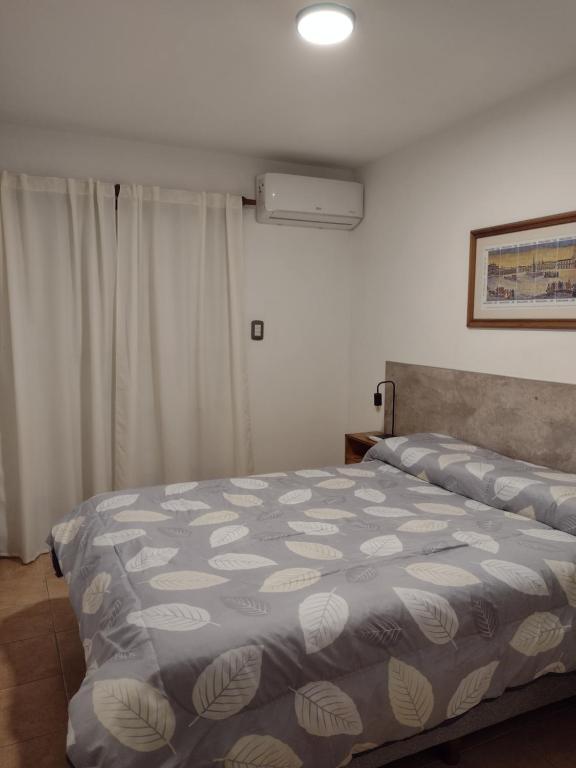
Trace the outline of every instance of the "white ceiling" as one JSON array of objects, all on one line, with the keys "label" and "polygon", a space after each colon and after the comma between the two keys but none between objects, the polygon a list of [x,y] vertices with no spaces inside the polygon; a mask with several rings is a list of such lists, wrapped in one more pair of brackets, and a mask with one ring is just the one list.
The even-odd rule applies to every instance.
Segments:
[{"label": "white ceiling", "polygon": [[298,39],[293,17],[308,0],[0,0],[0,120],[184,145],[294,160],[356,166],[431,132],[576,68],[576,0],[347,0],[357,15],[357,30],[351,39],[339,47],[316,48]]}]

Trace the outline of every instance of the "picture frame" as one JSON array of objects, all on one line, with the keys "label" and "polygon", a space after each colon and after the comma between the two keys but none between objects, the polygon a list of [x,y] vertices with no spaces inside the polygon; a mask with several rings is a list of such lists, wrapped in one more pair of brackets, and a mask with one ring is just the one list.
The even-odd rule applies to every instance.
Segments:
[{"label": "picture frame", "polygon": [[492,328],[555,329],[576,330],[576,211],[564,213],[472,230],[470,236],[467,328]]}]

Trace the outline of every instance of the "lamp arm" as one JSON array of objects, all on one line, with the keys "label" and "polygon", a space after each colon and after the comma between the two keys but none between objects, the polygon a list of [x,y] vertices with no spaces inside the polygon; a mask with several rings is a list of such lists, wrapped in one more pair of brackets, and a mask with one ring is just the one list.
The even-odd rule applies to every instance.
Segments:
[{"label": "lamp arm", "polygon": [[391,380],[384,380],[379,382],[377,386],[376,391],[374,394],[374,404],[377,406],[382,404],[382,396],[380,392],[380,386],[390,384],[392,387],[392,415],[391,434],[394,435],[395,427],[395,407],[396,391],[395,382]]}]

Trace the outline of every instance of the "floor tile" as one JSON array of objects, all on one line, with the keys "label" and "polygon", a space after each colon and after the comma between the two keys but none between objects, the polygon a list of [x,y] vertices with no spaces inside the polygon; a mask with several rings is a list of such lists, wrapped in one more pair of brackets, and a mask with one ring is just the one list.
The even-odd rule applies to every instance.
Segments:
[{"label": "floor tile", "polygon": [[53,634],[47,634],[39,637],[11,642],[0,645],[0,690],[44,678],[57,675],[61,672],[55,639]]},{"label": "floor tile", "polygon": [[53,624],[49,601],[46,597],[43,601],[27,606],[11,606],[0,610],[0,636],[3,643],[7,643],[48,634],[53,632]]},{"label": "floor tile", "polygon": [[67,721],[67,706],[62,677],[60,675],[0,691],[0,746],[5,746],[59,731]]},{"label": "floor tile", "polygon": [[48,595],[45,581],[45,577],[25,576],[21,578],[15,576],[12,578],[4,579],[0,579],[0,611],[9,610],[17,611],[23,607],[47,600]]},{"label": "floor tile", "polygon": [[4,768],[67,768],[65,757],[66,729],[61,729],[56,733],[11,745],[0,749],[0,765]]},{"label": "floor tile", "polygon": [[84,678],[86,669],[83,648],[79,636],[78,629],[60,632],[56,635],[64,679],[67,696],[69,700],[78,690]]},{"label": "floor tile", "polygon": [[30,564],[24,565],[19,558],[14,558],[0,557],[0,582],[8,579],[17,578],[21,579],[33,576],[42,578],[46,573],[44,561],[39,558]]},{"label": "floor tile", "polygon": [[77,630],[78,624],[73,610],[68,598],[68,587],[63,578],[53,577],[46,577],[46,581],[48,592],[50,599],[50,605],[54,627],[57,632],[69,630]]}]

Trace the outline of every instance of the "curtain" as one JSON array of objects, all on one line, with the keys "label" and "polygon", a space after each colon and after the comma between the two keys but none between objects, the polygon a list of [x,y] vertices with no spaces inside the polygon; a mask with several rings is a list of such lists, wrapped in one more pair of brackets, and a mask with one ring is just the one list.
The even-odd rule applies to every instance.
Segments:
[{"label": "curtain", "polygon": [[122,186],[118,203],[118,261],[116,351],[115,448],[115,486],[121,488],[250,473],[253,465],[243,345],[243,253],[242,202],[239,196],[163,190],[156,187]]},{"label": "curtain", "polygon": [[47,549],[44,541],[53,523],[81,500],[112,486],[112,392],[114,345],[115,239],[114,186],[95,182],[32,177],[3,173],[0,182],[0,554],[20,555],[26,563]]}]

